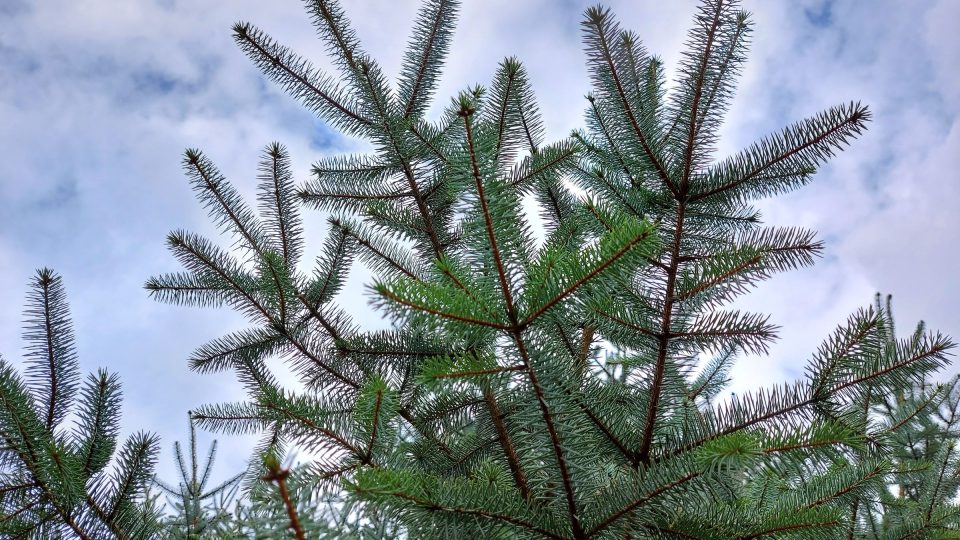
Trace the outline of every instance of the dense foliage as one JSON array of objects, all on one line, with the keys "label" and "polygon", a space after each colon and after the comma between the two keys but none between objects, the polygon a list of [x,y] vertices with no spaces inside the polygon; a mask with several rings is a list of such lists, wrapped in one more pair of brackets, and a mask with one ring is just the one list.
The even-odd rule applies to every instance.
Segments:
[{"label": "dense foliage", "polygon": [[24,322],[24,337],[26,341],[25,375],[21,376],[9,362],[0,360],[0,537],[13,538],[148,539],[157,535],[156,516],[143,507],[158,448],[158,441],[154,435],[139,432],[128,438],[116,453],[121,399],[119,378],[102,370],[81,381],[71,320],[61,276],[43,268],[31,281]]},{"label": "dense foliage", "polygon": [[[468,87],[438,112],[430,107],[459,8],[455,0],[426,0],[417,17],[395,88],[359,42],[341,6],[334,0],[310,0],[306,6],[340,76],[327,75],[250,23],[235,25],[234,40],[262,71],[330,125],[372,144],[372,153],[320,158],[307,181],[295,186],[286,148],[271,143],[261,156],[256,207],[247,203],[203,152],[188,149],[183,164],[196,195],[230,242],[224,246],[188,231],[171,232],[167,245],[186,270],[154,277],[145,286],[161,302],[238,310],[251,324],[199,347],[189,360],[196,372],[233,371],[248,392],[243,402],[206,405],[190,413],[196,426],[225,434],[260,433],[243,488],[245,498],[228,517],[223,504],[206,504],[233,484],[206,491],[207,471],[198,475],[193,441],[189,468],[177,447],[183,475],[165,530],[177,539],[191,522],[211,525],[190,537],[343,538],[951,538],[960,530],[957,383],[935,384],[954,343],[922,326],[898,338],[888,300],[851,314],[813,354],[802,379],[736,396],[723,395],[737,356],[765,353],[778,330],[767,316],[729,308],[733,301],[775,273],[811,265],[823,248],[811,230],[764,226],[753,203],[804,186],[827,160],[865,130],[871,113],[859,103],[842,104],[765,137],[742,151],[717,161],[713,149],[750,41],[750,17],[731,0],[706,0],[697,13],[674,83],[667,84],[663,65],[603,7],[587,9],[582,29],[593,90],[587,99],[586,128],[549,144],[524,66],[514,57],[502,60],[489,87]],[[368,295],[392,329],[365,332],[341,309],[343,287],[354,264],[365,265],[376,276]],[[56,528],[86,508],[81,498],[47,502],[44,471],[16,504],[45,504],[31,519]],[[329,213],[326,242],[310,268],[304,252],[301,206]],[[29,390],[5,367],[24,404],[31,390],[56,418],[48,380],[64,379],[37,359],[38,388]],[[43,442],[18,460],[61,455],[56,444]],[[34,410],[37,437],[59,438]],[[5,411],[3,433],[16,433],[18,419]],[[277,361],[298,378],[294,384],[276,374]]]}]

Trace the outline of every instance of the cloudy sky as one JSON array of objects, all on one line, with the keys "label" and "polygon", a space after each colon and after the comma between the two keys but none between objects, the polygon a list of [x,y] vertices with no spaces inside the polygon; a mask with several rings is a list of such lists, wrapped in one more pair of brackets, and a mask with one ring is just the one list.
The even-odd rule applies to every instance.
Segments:
[{"label": "cloudy sky", "polygon": [[[310,164],[321,156],[363,150],[363,144],[330,131],[262,77],[232,43],[230,26],[239,19],[252,22],[323,66],[323,49],[298,1],[216,0],[0,0],[0,353],[16,363],[22,358],[21,309],[28,279],[38,267],[51,266],[63,274],[71,301],[83,371],[103,366],[121,374],[125,392],[123,430],[149,429],[165,439],[160,473],[172,480],[171,443],[186,436],[186,411],[200,404],[240,398],[232,377],[192,374],[184,361],[193,348],[243,323],[229,311],[180,308],[151,302],[141,286],[150,275],[180,269],[164,247],[165,234],[176,227],[214,235],[203,210],[195,202],[179,165],[186,147],[201,147],[240,189],[252,195],[259,152],[271,140],[289,147],[299,179],[305,179]],[[744,358],[735,373],[737,390],[800,376],[804,361],[833,327],[878,292],[893,293],[901,327],[919,320],[960,337],[960,213],[960,71],[959,0],[744,1],[756,24],[751,56],[725,128],[719,154],[725,155],[786,124],[848,100],[863,100],[875,113],[867,134],[820,172],[811,187],[762,204],[768,223],[812,227],[826,243],[826,256],[813,268],[775,277],[742,303],[770,314],[784,329],[769,357]],[[583,0],[465,0],[447,69],[438,93],[440,103],[468,84],[488,81],[498,61],[509,54],[520,57],[530,73],[552,139],[580,126],[587,85],[579,32]],[[417,2],[409,0],[343,0],[361,38],[388,73],[396,73]],[[624,25],[642,35],[648,48],[674,67],[696,3],[608,0]],[[228,450],[217,467],[221,476],[244,466],[248,443],[235,439],[220,441]],[[310,213],[307,254],[317,249],[323,234],[323,216]],[[378,321],[360,300],[349,306],[370,327]],[[347,295],[359,298],[366,275],[353,277]]]}]

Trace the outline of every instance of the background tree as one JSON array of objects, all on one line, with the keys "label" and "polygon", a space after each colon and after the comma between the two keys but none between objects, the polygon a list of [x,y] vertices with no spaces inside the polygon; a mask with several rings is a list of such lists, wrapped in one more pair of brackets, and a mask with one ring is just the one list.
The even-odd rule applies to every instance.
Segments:
[{"label": "background tree", "polygon": [[172,513],[163,520],[164,538],[180,540],[197,540],[213,538],[222,538],[232,518],[233,505],[243,473],[238,474],[214,486],[209,485],[217,450],[217,440],[212,442],[205,459],[202,464],[198,457],[196,442],[196,432],[191,419],[190,426],[189,453],[186,457],[180,442],[174,442],[174,455],[177,462],[180,477],[176,486],[172,485],[155,478],[154,482],[167,497],[167,510]]},{"label": "background tree", "polygon": [[[199,371],[234,370],[249,393],[244,402],[201,407],[194,416],[200,426],[223,432],[262,432],[259,454],[279,456],[287,446],[317,457],[295,470],[298,482],[323,498],[347,496],[354,513],[392,518],[409,536],[750,538],[769,537],[833,538],[864,533],[858,508],[871,506],[901,472],[895,461],[876,451],[871,397],[913,389],[946,363],[951,342],[937,333],[922,333],[897,341],[887,312],[869,308],[850,316],[811,358],[806,379],[720,401],[716,397],[737,354],[765,352],[777,329],[766,317],[722,308],[773,273],[811,264],[823,247],[806,229],[762,227],[752,201],[802,187],[825,161],[864,129],[870,113],[857,103],[835,107],[769,136],[733,156],[714,162],[712,150],[747,47],[751,24],[735,2],[715,0],[702,3],[675,84],[668,90],[661,64],[603,8],[588,9],[583,26],[594,90],[588,99],[588,130],[548,145],[523,66],[514,58],[503,60],[489,88],[467,88],[432,122],[425,117],[452,32],[457,3],[428,0],[418,15],[395,90],[360,44],[338,2],[317,0],[306,4],[341,78],[326,75],[249,23],[235,25],[235,40],[262,70],[331,125],[373,143],[372,154],[321,159],[304,185],[293,187],[286,151],[276,143],[266,149],[259,171],[259,213],[248,207],[205,155],[190,149],[183,161],[192,185],[216,223],[237,242],[230,251],[182,230],[170,234],[168,245],[188,271],[154,277],[146,286],[161,301],[208,306],[225,304],[247,315],[254,326],[214,340],[195,351],[190,365]],[[394,331],[361,332],[337,306],[336,297],[355,258],[378,276],[372,290],[378,309],[394,321]],[[272,523],[304,537],[304,506],[283,484],[289,472],[272,456],[260,473],[279,501]],[[332,213],[327,241],[312,275],[300,270],[303,246],[297,200]],[[284,359],[301,381],[298,389],[285,388],[268,367],[272,358]],[[595,348],[614,344],[623,354],[600,360]],[[539,208],[542,230],[523,208],[525,200]],[[949,486],[930,488],[935,500]]]},{"label": "background tree", "polygon": [[42,269],[31,282],[24,322],[27,351],[24,377],[6,360],[0,360],[0,536],[11,538],[145,539],[154,537],[158,529],[157,516],[143,503],[157,454],[157,438],[149,434],[136,432],[116,452],[121,396],[119,378],[102,370],[88,376],[81,384],[72,325],[61,277],[48,269]]}]

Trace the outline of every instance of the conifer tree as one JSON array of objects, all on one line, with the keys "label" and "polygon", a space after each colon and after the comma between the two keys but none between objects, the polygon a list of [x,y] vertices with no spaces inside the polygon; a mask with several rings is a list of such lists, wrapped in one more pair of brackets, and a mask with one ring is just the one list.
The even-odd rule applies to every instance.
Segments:
[{"label": "conifer tree", "polygon": [[61,277],[49,269],[41,269],[31,282],[24,322],[26,346],[25,372],[22,376],[11,363],[0,359],[0,537],[32,539],[77,538],[85,540],[153,538],[157,531],[157,516],[143,502],[157,453],[157,437],[146,433],[137,433],[128,438],[116,453],[121,399],[120,383],[117,376],[101,370],[81,381],[71,319]]},{"label": "conifer tree", "polygon": [[167,496],[167,508],[173,513],[163,520],[164,538],[172,540],[198,540],[222,538],[232,518],[232,509],[239,484],[243,477],[242,472],[214,486],[209,485],[217,451],[217,440],[213,441],[202,464],[198,459],[195,428],[191,420],[190,426],[189,453],[186,457],[180,442],[174,442],[174,454],[178,467],[180,478],[176,486],[167,483],[155,478],[154,482]]},{"label": "conifer tree", "polygon": [[[811,231],[762,225],[752,202],[806,185],[818,167],[863,131],[871,114],[859,103],[837,106],[775,133],[718,162],[712,151],[750,40],[750,18],[731,0],[706,0],[698,11],[676,81],[668,90],[663,65],[603,8],[589,8],[582,27],[594,92],[588,97],[587,129],[549,144],[524,68],[515,57],[502,61],[489,87],[468,87],[431,122],[426,115],[452,35],[457,1],[427,0],[419,12],[395,89],[359,41],[339,3],[313,0],[305,4],[341,77],[328,76],[248,22],[235,25],[234,40],[262,71],[330,125],[373,144],[371,154],[323,158],[314,165],[311,179],[296,188],[285,148],[270,144],[260,161],[258,208],[249,207],[203,152],[188,149],[183,163],[197,196],[234,244],[229,250],[193,233],[174,231],[167,243],[187,271],[153,277],[145,286],[159,300],[179,304],[230,307],[248,316],[251,326],[201,345],[189,360],[197,372],[233,370],[249,393],[244,402],[204,406],[193,413],[198,426],[226,433],[261,433],[254,497],[272,497],[273,506],[250,519],[279,535],[298,538],[343,535],[328,516],[314,512],[318,501],[342,500],[343,512],[356,517],[350,535],[367,536],[384,515],[408,537],[561,538],[935,538],[956,527],[947,501],[956,494],[954,444],[912,440],[928,424],[955,438],[953,415],[937,421],[931,411],[950,410],[956,393],[922,387],[947,361],[952,341],[922,328],[906,339],[897,339],[888,310],[879,305],[854,313],[812,356],[803,380],[720,400],[736,356],[766,352],[778,329],[765,316],[723,308],[773,273],[810,265],[823,248]],[[369,293],[394,330],[363,333],[338,305],[338,295],[354,262],[368,266],[377,277]],[[299,203],[331,213],[326,243],[312,273],[305,272]],[[283,360],[300,379],[300,389],[285,388],[269,366]],[[317,457],[292,471],[278,463],[287,447]],[[544,227],[538,230],[521,205],[536,202]],[[607,345],[622,352],[613,357],[597,354]]]}]

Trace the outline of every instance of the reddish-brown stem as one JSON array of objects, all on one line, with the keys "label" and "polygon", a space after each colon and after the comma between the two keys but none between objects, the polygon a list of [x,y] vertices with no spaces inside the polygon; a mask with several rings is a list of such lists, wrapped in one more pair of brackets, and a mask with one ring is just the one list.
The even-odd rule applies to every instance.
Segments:
[{"label": "reddish-brown stem", "polygon": [[689,187],[689,179],[694,167],[693,154],[699,127],[698,117],[705,80],[706,71],[711,55],[722,8],[722,1],[715,7],[712,23],[707,35],[707,39],[697,76],[691,110],[690,119],[684,162],[684,169],[679,189],[686,194]]},{"label": "reddish-brown stem", "polygon": [[383,395],[382,390],[378,390],[375,404],[373,414],[372,430],[369,444],[362,460],[363,463],[369,465],[372,463],[372,455],[377,435],[379,424],[379,418],[381,411]]},{"label": "reddish-brown stem", "polygon": [[285,479],[289,476],[289,471],[281,468],[277,465],[274,465],[263,478],[266,481],[274,483],[278,486],[278,489],[289,519],[288,528],[292,530],[297,540],[307,540],[295,506],[290,497]]},{"label": "reddish-brown stem", "polygon": [[511,327],[501,324],[458,315],[445,312],[424,306],[422,306],[406,300],[388,291],[383,291],[380,294],[392,301],[416,310],[461,322],[483,326],[501,330],[507,330]]},{"label": "reddish-brown stem", "polygon": [[525,370],[525,366],[511,366],[507,367],[501,367],[485,369],[462,371],[438,374],[431,377],[434,379],[453,379],[488,375],[492,375]]},{"label": "reddish-brown stem", "polygon": [[783,153],[773,157],[758,166],[741,178],[702,193],[697,193],[690,196],[690,201],[697,201],[728,190],[736,187],[751,180],[756,177],[762,172],[778,163],[791,157],[808,148],[818,144],[840,130],[847,125],[861,119],[864,116],[858,111],[849,117],[844,119],[836,125],[825,131],[816,137]]},{"label": "reddish-brown stem", "polygon": [[276,271],[267,259],[266,254],[259,240],[254,238],[252,232],[245,227],[240,219],[229,205],[220,190],[219,184],[212,179],[196,154],[190,154],[189,162],[206,184],[206,189],[214,195],[221,208],[225,211],[240,233],[246,240],[250,247],[265,263],[277,288],[279,300],[279,311],[282,322],[286,314],[286,297],[282,281]]},{"label": "reddish-brown stem", "polygon": [[524,175],[518,178],[513,179],[510,183],[513,186],[519,186],[531,178],[535,177],[545,171],[567,159],[574,155],[576,151],[570,149],[558,154],[554,159],[542,164],[538,167],[529,171]]},{"label": "reddish-brown stem", "polygon": [[530,315],[523,321],[518,324],[522,328],[528,326],[547,311],[553,307],[562,300],[609,267],[638,244],[644,240],[651,234],[651,230],[647,229],[638,235],[616,252],[589,272],[542,305],[539,309]]},{"label": "reddish-brown stem", "polygon": [[288,224],[283,218],[283,206],[281,198],[281,190],[279,164],[280,153],[270,152],[272,171],[271,178],[273,185],[274,202],[276,206],[277,215],[277,219],[280,235],[283,259],[287,266],[288,270],[295,265],[296,261],[291,261],[291,247],[288,240]]},{"label": "reddish-brown stem", "polygon": [[684,214],[687,205],[683,199],[687,193],[683,192],[678,200],[677,224],[671,249],[671,254],[664,295],[663,312],[658,340],[658,349],[654,375],[651,385],[649,404],[643,434],[643,438],[638,455],[639,462],[649,466],[651,449],[656,426],[659,403],[665,372],[671,330],[675,287],[679,264],[679,257],[683,232]]},{"label": "reddish-brown stem", "polygon": [[430,240],[435,256],[440,259],[444,250],[436,231],[431,214],[425,199],[415,178],[408,158],[402,151],[395,135],[387,124],[387,114],[384,107],[372,86],[368,74],[365,72],[363,77],[368,86],[371,95],[381,117],[384,121],[384,131],[388,138],[395,155],[401,162],[405,178],[412,193],[424,223],[424,228]]},{"label": "reddish-brown stem", "polygon": [[495,155],[499,157],[504,135],[506,120],[506,112],[507,106],[514,81],[516,75],[516,71],[508,71],[507,85],[504,94],[498,119],[497,142],[495,148]]},{"label": "reddish-brown stem", "polygon": [[487,387],[484,391],[484,399],[487,405],[491,419],[496,430],[501,447],[507,458],[507,462],[514,480],[514,482],[520,492],[523,499],[528,501],[532,500],[532,495],[526,475],[520,466],[519,457],[512,443],[504,421],[504,416],[491,390]]}]

